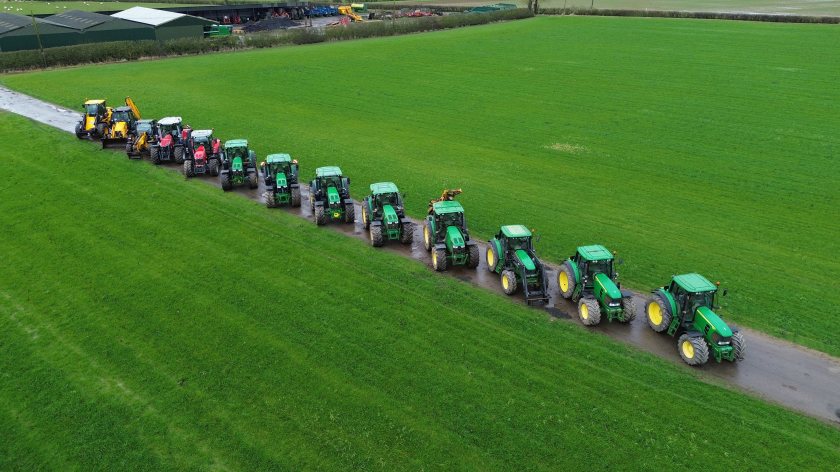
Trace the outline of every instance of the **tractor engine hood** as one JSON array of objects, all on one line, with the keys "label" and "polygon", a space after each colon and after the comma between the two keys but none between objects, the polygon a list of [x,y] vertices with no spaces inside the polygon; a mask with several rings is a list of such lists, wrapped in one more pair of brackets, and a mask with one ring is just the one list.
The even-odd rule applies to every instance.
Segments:
[{"label": "tractor engine hood", "polygon": [[530,256],[526,251],[522,249],[518,249],[514,253],[519,262],[524,266],[527,271],[531,271],[535,270],[536,266],[533,260]]},{"label": "tractor engine hood", "polygon": [[598,284],[603,290],[606,295],[612,299],[617,301],[622,298],[622,294],[620,289],[616,285],[610,278],[610,277],[603,273],[597,273],[594,278],[594,283]]},{"label": "tractor engine hood", "polygon": [[712,330],[716,332],[722,337],[728,337],[732,336],[732,331],[728,325],[716,314],[709,308],[705,306],[699,306],[695,313],[695,324],[702,323],[704,321],[710,325]]},{"label": "tractor engine hood", "polygon": [[284,172],[277,172],[275,178],[276,186],[278,189],[287,187],[287,180],[286,176]]},{"label": "tractor engine hood", "polygon": [[[163,147],[168,147],[171,145],[172,141],[172,136],[168,134],[164,136],[163,136],[160,141],[160,146]],[[241,163],[241,158],[240,161]]]},{"label": "tractor engine hood", "polygon": [[390,204],[383,205],[383,220],[386,225],[391,226],[398,225],[399,221],[399,217],[394,209]]},{"label": "tractor engine hood", "polygon": [[329,205],[339,205],[341,201],[340,195],[337,189],[333,186],[329,186],[327,189],[327,193],[328,201]]},{"label": "tractor engine hood", "polygon": [[242,172],[243,170],[243,163],[242,158],[237,156],[232,160],[231,167],[232,170],[238,172]]},{"label": "tractor engine hood", "polygon": [[461,249],[465,247],[464,239],[460,230],[457,226],[448,226],[446,230],[446,240],[448,244],[451,249]]}]

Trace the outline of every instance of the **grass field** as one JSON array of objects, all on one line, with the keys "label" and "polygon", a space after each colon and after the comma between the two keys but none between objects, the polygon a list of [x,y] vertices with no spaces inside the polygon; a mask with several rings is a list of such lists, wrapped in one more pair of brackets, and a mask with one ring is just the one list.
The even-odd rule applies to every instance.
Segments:
[{"label": "grass field", "polygon": [[112,1],[104,2],[92,1],[88,2],[80,1],[63,1],[51,2],[39,1],[17,0],[10,1],[6,0],[0,0],[0,13],[9,13],[25,15],[34,14],[40,14],[59,13],[71,10],[94,11],[111,11],[128,9],[134,6],[142,6],[152,8],[162,8],[182,6],[177,4],[163,3],[125,2]]},{"label": "grass field", "polygon": [[838,196],[834,159],[840,146],[835,63],[840,63],[840,30],[831,26],[653,19],[551,17],[433,34],[231,54],[79,68],[0,77],[5,85],[75,108],[87,97],[133,97],[148,116],[181,115],[195,127],[215,127],[223,138],[249,137],[259,155],[287,150],[300,159],[306,176],[318,165],[338,164],[354,179],[355,197],[361,197],[371,181],[394,180],[407,193],[412,215],[422,215],[426,201],[446,186],[460,186],[472,228],[486,238],[501,224],[523,222],[543,235],[539,250],[548,260],[561,261],[579,244],[600,242],[621,254],[624,282],[647,291],[676,273],[698,271],[730,288],[723,313],[738,322],[839,356],[840,293],[832,289],[840,276]]},{"label": "grass field", "polygon": [[256,203],[153,166],[97,150],[97,145],[68,139],[67,134],[0,113],[0,142],[9,143],[26,134],[27,146],[3,155],[7,173],[0,187],[0,347],[0,470],[105,470],[234,469],[269,470],[568,470],[585,464],[594,469],[656,469],[705,465],[712,469],[820,469],[840,461],[840,431],[744,395],[697,381],[688,371],[610,341],[571,323],[549,322],[544,315],[391,254],[280,211],[270,212]]}]

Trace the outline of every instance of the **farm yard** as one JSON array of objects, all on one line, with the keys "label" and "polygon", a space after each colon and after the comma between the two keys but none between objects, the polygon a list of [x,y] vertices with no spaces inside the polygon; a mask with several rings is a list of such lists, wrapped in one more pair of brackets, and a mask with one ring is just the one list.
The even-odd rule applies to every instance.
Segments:
[{"label": "farm yard", "polygon": [[141,6],[151,8],[164,8],[184,5],[175,3],[133,2],[105,1],[107,2],[91,1],[55,1],[51,2],[41,1],[17,0],[2,0],[0,3],[0,13],[17,13],[25,15],[36,14],[53,14],[68,10],[94,11],[114,11],[123,10],[135,6]]},{"label": "farm yard", "polygon": [[[715,363],[699,370],[680,364],[678,355],[653,355],[601,334],[629,326],[585,328],[476,286],[458,270],[446,277],[396,251],[373,249],[346,230],[322,229],[288,211],[266,210],[257,191],[220,192],[206,175],[193,180],[0,111],[0,143],[13,143],[26,135],[27,145],[2,154],[11,169],[0,190],[4,263],[0,268],[0,379],[0,436],[0,468],[303,469],[565,470],[570,468],[655,469],[712,464],[710,469],[823,469],[840,459],[838,422],[810,419],[707,373],[739,366]],[[261,161],[270,153],[287,152],[300,161],[303,188],[319,166],[339,165],[352,180],[352,197],[362,200],[369,183],[394,180],[404,194],[408,215],[419,221],[442,188],[459,188],[473,238],[486,241],[504,224],[524,223],[535,232],[540,258],[557,267],[581,245],[601,243],[618,252],[622,284],[643,295],[681,272],[705,273],[729,292],[719,299],[726,321],[814,349],[828,370],[840,367],[836,284],[840,191],[831,161],[838,148],[835,79],[840,32],[833,26],[593,17],[542,17],[427,34],[1,75],[2,86],[77,110],[84,99],[106,97],[115,105],[130,94],[147,118],[178,115],[196,128],[212,127],[223,140],[246,137]],[[840,419],[840,398],[828,391],[823,398]],[[646,326],[644,312],[630,324]]]}]

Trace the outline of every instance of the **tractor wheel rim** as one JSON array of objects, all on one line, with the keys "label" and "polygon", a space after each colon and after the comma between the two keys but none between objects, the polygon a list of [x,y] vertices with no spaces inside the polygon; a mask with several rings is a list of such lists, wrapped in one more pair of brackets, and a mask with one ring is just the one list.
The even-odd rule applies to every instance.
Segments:
[{"label": "tractor wheel rim", "polygon": [[568,291],[569,283],[568,277],[566,273],[564,272],[560,272],[558,279],[559,284],[561,291],[565,292]]},{"label": "tractor wheel rim", "polygon": [[488,266],[492,268],[495,266],[495,262],[494,257],[492,250],[488,248],[487,253],[487,260]]},{"label": "tractor wheel rim", "polygon": [[429,235],[428,228],[426,227],[424,227],[424,240],[427,245],[429,244],[430,237]]},{"label": "tractor wheel rim", "polygon": [[432,257],[433,266],[436,267],[437,267],[438,264],[437,251],[433,252]]},{"label": "tractor wheel rim", "polygon": [[654,303],[650,303],[648,310],[648,316],[650,320],[653,324],[659,326],[662,322],[662,314],[660,308],[657,303],[653,302]]},{"label": "tractor wheel rim", "polygon": [[502,284],[504,289],[507,290],[509,287],[509,282],[507,276],[503,276],[502,279]]},{"label": "tractor wheel rim", "polygon": [[682,344],[682,351],[686,358],[691,359],[693,358],[695,353],[694,351],[694,347],[690,340],[685,340]]},{"label": "tractor wheel rim", "polygon": [[580,309],[580,314],[582,319],[588,319],[588,306],[585,304],[581,304]]}]

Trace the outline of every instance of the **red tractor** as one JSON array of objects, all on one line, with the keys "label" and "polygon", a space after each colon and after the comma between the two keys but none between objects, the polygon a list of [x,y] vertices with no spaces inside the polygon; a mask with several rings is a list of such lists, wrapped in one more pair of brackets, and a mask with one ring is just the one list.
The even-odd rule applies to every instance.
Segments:
[{"label": "red tractor", "polygon": [[202,174],[207,174],[211,176],[218,176],[219,174],[221,159],[221,141],[213,136],[213,130],[195,130],[190,133],[183,166],[183,173],[187,178]]}]

